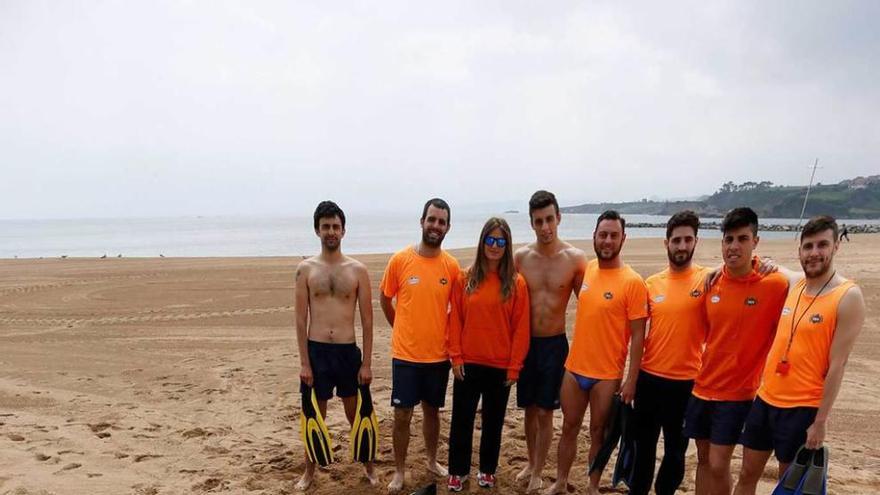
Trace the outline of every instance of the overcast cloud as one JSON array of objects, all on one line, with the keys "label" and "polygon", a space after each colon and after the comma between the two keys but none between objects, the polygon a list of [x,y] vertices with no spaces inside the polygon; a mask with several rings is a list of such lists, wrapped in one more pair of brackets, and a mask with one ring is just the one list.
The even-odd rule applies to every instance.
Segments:
[{"label": "overcast cloud", "polygon": [[0,0],[0,218],[309,213],[318,199],[335,198],[347,209],[390,210],[440,194],[454,204],[525,199],[537,188],[553,189],[564,203],[693,196],[714,191],[724,181],[766,180],[789,184],[806,184],[813,159],[820,158],[819,181],[826,183],[879,172],[880,1],[641,2],[301,2],[149,1],[55,2]]}]

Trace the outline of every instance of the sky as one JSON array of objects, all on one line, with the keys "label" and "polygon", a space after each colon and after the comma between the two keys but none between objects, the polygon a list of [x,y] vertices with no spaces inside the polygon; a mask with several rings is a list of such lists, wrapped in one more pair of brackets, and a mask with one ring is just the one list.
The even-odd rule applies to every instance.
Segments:
[{"label": "sky", "polygon": [[554,190],[563,206],[587,202],[690,197],[711,193],[727,180],[806,184],[813,161],[819,158],[818,182],[831,183],[856,176],[880,173],[880,41],[880,1],[824,1],[537,2],[529,1],[360,2],[256,1],[82,1],[0,0],[0,219],[204,215],[308,215],[318,201],[328,198],[363,212],[419,208],[428,197],[442,196],[453,205],[524,202],[537,189]]}]

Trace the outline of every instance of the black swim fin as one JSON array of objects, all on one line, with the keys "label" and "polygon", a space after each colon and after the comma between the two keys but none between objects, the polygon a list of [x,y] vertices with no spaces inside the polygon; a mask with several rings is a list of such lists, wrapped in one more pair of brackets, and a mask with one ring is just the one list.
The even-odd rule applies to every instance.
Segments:
[{"label": "black swim fin", "polygon": [[[588,475],[591,475],[595,472],[602,472],[607,464],[615,448],[616,448],[622,432],[622,427],[620,411],[622,403],[616,395],[612,400],[612,405],[608,417],[612,423],[607,429],[600,449],[596,456],[589,466]],[[598,439],[591,439],[592,443]]]},{"label": "black swim fin", "polygon": [[621,428],[620,444],[618,450],[618,455],[614,471],[612,475],[612,486],[616,487],[618,483],[622,481],[627,487],[631,487],[635,471],[634,471],[637,449],[635,438],[635,414],[632,405],[621,403],[619,409]]},{"label": "black swim fin", "polygon": [[301,435],[309,460],[321,466],[326,466],[334,462],[331,438],[319,409],[317,399],[314,390],[310,387],[303,385],[302,393]]},{"label": "black swim fin", "polygon": [[801,486],[808,465],[812,459],[813,452],[802,445],[797,452],[795,459],[783,475],[771,495],[794,495]]},{"label": "black swim fin", "polygon": [[813,455],[806,468],[806,472],[803,477],[803,481],[799,487],[794,493],[797,495],[826,495],[827,486],[828,451],[827,447],[822,446],[818,449],[811,451]]},{"label": "black swim fin", "polygon": [[431,483],[433,484],[428,485],[417,490],[410,495],[437,495],[437,488],[436,483]]},{"label": "black swim fin", "polygon": [[357,403],[355,416],[350,435],[350,441],[352,460],[361,463],[371,462],[376,458],[378,442],[378,424],[368,385],[360,385],[357,394]]}]

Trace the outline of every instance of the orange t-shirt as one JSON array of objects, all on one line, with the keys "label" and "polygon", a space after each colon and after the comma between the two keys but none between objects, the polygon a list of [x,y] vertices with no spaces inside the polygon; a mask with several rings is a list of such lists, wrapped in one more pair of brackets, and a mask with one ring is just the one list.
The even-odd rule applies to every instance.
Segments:
[{"label": "orange t-shirt", "polygon": [[462,272],[453,287],[452,304],[449,319],[449,354],[453,364],[473,363],[507,370],[507,377],[511,380],[517,380],[529,347],[530,336],[529,317],[529,294],[525,279],[517,273],[513,293],[504,301],[501,295],[501,280],[497,273],[491,271],[474,292],[468,294],[465,288],[467,283],[467,272]]},{"label": "orange t-shirt", "polygon": [[597,260],[591,260],[586,267],[583,284],[579,292],[572,345],[565,366],[570,372],[596,379],[622,379],[631,334],[630,321],[648,317],[647,304],[648,293],[644,282],[640,275],[627,265],[612,269],[600,269]]},{"label": "orange t-shirt", "polygon": [[753,400],[760,383],[760,378],[786,295],[788,282],[784,275],[776,273],[763,277],[755,270],[757,259],[753,263],[753,271],[744,277],[732,278],[724,267],[722,275],[707,295],[705,303],[709,326],[700,373],[696,380],[693,394],[702,400],[723,401],[742,401]]},{"label": "orange t-shirt", "polygon": [[[761,387],[758,394],[768,404],[781,408],[804,407],[819,407],[824,393],[825,378],[830,364],[830,350],[837,324],[839,302],[851,287],[855,285],[853,281],[846,281],[817,297],[801,293],[805,285],[805,280],[801,280],[789,293],[778,324],[776,336],[768,355]],[[777,374],[777,365],[781,362],[791,335],[793,320],[797,326],[788,356],[789,369],[786,374]]]},{"label": "orange t-shirt", "polygon": [[650,321],[645,343],[645,349],[640,368],[655,375],[674,380],[693,380],[699,374],[703,347],[708,326],[705,309],[703,283],[708,269],[698,266],[692,266],[684,271],[675,271],[667,269],[648,278],[646,282],[649,294],[649,305]]},{"label": "orange t-shirt", "polygon": [[380,289],[387,298],[397,297],[391,341],[392,357],[407,361],[422,363],[442,362],[448,360],[447,343],[447,318],[452,287],[460,272],[459,262],[445,251],[435,257],[422,257],[410,246],[394,254],[390,259],[380,284]]}]

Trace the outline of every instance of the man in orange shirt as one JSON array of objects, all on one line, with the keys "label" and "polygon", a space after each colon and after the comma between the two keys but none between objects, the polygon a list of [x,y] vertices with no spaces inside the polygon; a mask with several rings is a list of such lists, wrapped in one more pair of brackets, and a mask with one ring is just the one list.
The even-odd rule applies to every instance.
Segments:
[{"label": "man in orange shirt", "polygon": [[701,355],[707,327],[703,285],[707,270],[691,262],[698,240],[699,219],[694,212],[686,210],[673,215],[667,223],[665,246],[669,262],[667,268],[647,279],[650,318],[635,400],[636,424],[636,454],[635,469],[630,495],[648,495],[654,475],[658,439],[662,428],[664,439],[664,454],[654,487],[657,495],[672,495],[680,485],[685,473],[685,458],[688,442],[682,431],[685,412],[701,362]]},{"label": "man in orange shirt", "polygon": [[421,218],[422,242],[395,253],[389,261],[380,285],[380,305],[392,329],[392,405],[395,409],[393,439],[396,471],[388,487],[390,492],[399,492],[403,486],[413,407],[420,402],[424,417],[423,431],[427,458],[427,469],[438,476],[447,477],[448,471],[436,461],[440,425],[439,410],[444,406],[450,367],[447,345],[447,328],[448,310],[453,283],[459,276],[460,268],[456,259],[441,249],[442,242],[450,226],[450,207],[443,199],[433,198],[425,204]]},{"label": "man in orange shirt", "polygon": [[837,272],[833,260],[839,246],[838,227],[835,219],[825,216],[812,218],[802,229],[798,253],[803,273],[792,274],[792,289],[788,294],[764,370],[763,381],[745,424],[741,439],[743,446],[743,462],[736,490],[736,495],[754,495],[758,481],[771,454],[775,451],[781,477],[794,458],[797,450],[804,443],[809,450],[821,447],[825,438],[827,420],[839,391],[848,358],[865,320],[865,303],[860,287]]},{"label": "man in orange shirt", "polygon": [[[563,426],[558,448],[557,480],[545,494],[552,495],[566,492],[568,476],[576,454],[578,437],[587,406],[590,406],[590,463],[596,457],[604,438],[606,421],[616,392],[624,402],[631,403],[635,395],[637,377],[642,356],[646,320],[648,315],[646,286],[640,275],[622,261],[619,255],[625,240],[625,221],[616,211],[610,210],[599,215],[593,237],[597,259],[588,263],[579,293],[572,347],[565,364],[566,372],[564,376],[561,391]],[[601,471],[591,475],[587,493],[597,494]],[[630,365],[626,379],[621,385],[629,345],[631,350]]]},{"label": "man in orange shirt", "polygon": [[730,460],[758,387],[766,356],[773,338],[788,286],[787,278],[778,272],[764,277],[759,271],[759,260],[751,256],[759,241],[757,234],[758,218],[753,210],[744,207],[731,210],[722,221],[722,254],[724,262],[720,278],[706,295],[705,306],[709,325],[701,366],[685,416],[685,435],[696,440],[698,457],[696,491],[698,495],[730,495],[731,489]]}]

